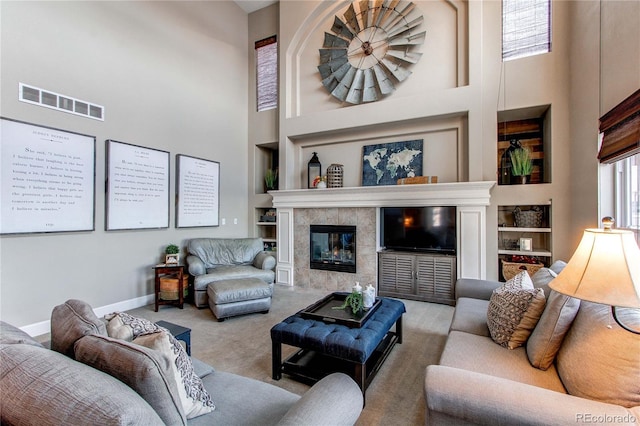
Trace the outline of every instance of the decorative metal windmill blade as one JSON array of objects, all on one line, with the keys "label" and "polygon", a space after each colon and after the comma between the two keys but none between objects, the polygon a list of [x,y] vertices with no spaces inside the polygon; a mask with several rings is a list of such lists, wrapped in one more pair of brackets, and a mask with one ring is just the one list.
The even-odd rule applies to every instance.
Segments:
[{"label": "decorative metal windmill blade", "polygon": [[412,73],[411,71],[404,67],[401,63],[392,61],[385,56],[381,61],[381,62],[397,80],[401,82],[408,78]]},{"label": "decorative metal windmill blade", "polygon": [[408,34],[409,35],[400,34],[391,39],[391,37],[388,42],[389,46],[414,45],[420,45],[424,43],[426,36],[426,31],[420,32],[422,33],[412,35]]},{"label": "decorative metal windmill blade", "polygon": [[358,5],[359,7],[360,12],[361,28],[367,28],[369,25],[369,17],[370,19],[369,12],[369,0],[360,0]]},{"label": "decorative metal windmill blade", "polygon": [[373,26],[378,26],[379,20],[382,16],[384,0],[375,0],[371,10],[372,10],[371,22]]},{"label": "decorative metal windmill blade", "polygon": [[350,66],[347,72],[344,76],[339,82],[338,84],[331,93],[335,97],[341,101],[345,101],[346,97],[347,96],[352,83],[356,73],[356,68]]},{"label": "decorative metal windmill blade", "polygon": [[347,62],[346,62],[336,70],[328,76],[323,79],[322,82],[323,85],[331,94],[334,90],[349,71],[353,67]]},{"label": "decorative metal windmill blade", "polygon": [[402,33],[410,30],[420,25],[424,20],[422,15],[409,22],[400,22],[389,31],[387,35],[391,38]]},{"label": "decorative metal windmill blade", "polygon": [[420,59],[423,53],[409,51],[408,49],[400,50],[392,49],[387,50],[387,55],[409,63],[413,64],[417,63]]},{"label": "decorative metal windmill blade", "polygon": [[362,98],[362,94],[364,86],[364,74],[362,69],[357,69],[355,75],[348,93],[346,98],[346,102],[353,104],[357,104],[361,103]]},{"label": "decorative metal windmill blade", "polygon": [[399,5],[395,8],[396,16],[389,20],[382,28],[388,33],[392,31],[398,25],[404,25],[406,19],[414,8],[415,8],[415,4],[411,2],[401,1]]},{"label": "decorative metal windmill blade", "polygon": [[353,32],[356,36],[361,30],[359,23],[358,24],[357,14],[352,3],[349,7],[345,12],[343,16],[345,19],[346,23]]},{"label": "decorative metal windmill blade", "polygon": [[392,81],[384,70],[380,64],[376,64],[371,68],[373,68],[380,92],[385,95],[392,93],[395,87]]},{"label": "decorative metal windmill blade", "polygon": [[396,16],[394,10],[395,12],[395,8],[400,2],[400,0],[388,0],[390,1],[385,1],[385,9],[386,9],[382,15],[382,16],[378,25],[380,28],[384,27],[387,22],[391,19]]},{"label": "decorative metal windmill blade", "polygon": [[376,87],[376,82],[372,68],[368,68],[364,70],[364,83],[362,97],[363,102],[372,102],[378,100],[378,97]]},{"label": "decorative metal windmill blade", "polygon": [[334,18],[334,23],[331,29],[337,35],[347,39],[352,40],[356,35],[349,29],[347,25],[336,16]]},{"label": "decorative metal windmill blade", "polygon": [[335,35],[325,32],[324,35],[324,39],[323,48],[348,48],[350,43],[349,41]]},{"label": "decorative metal windmill blade", "polygon": [[318,69],[323,79],[329,76],[337,71],[341,67],[348,62],[348,58],[345,54],[344,56],[338,57],[329,62],[318,65]]},{"label": "decorative metal windmill blade", "polygon": [[347,49],[319,49],[320,59],[320,63],[328,63],[338,58],[345,57],[349,58],[347,57],[348,52]]}]

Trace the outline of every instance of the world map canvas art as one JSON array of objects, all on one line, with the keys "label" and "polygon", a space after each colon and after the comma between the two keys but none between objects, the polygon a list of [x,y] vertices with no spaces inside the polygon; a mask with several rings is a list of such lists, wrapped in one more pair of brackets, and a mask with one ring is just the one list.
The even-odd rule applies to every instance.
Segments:
[{"label": "world map canvas art", "polygon": [[423,139],[389,143],[369,145],[363,147],[363,171],[362,186],[389,185],[395,185],[400,178],[422,176],[423,164]]}]

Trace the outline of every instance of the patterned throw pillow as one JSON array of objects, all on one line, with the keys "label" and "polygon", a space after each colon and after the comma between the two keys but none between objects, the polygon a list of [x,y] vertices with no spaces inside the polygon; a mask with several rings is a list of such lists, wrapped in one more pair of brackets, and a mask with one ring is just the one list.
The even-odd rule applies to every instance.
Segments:
[{"label": "patterned throw pillow", "polygon": [[[192,363],[185,350],[175,337],[171,335],[169,331],[146,319],[134,317],[127,313],[117,312],[104,317],[108,320],[107,331],[110,337],[118,338],[136,343],[165,353],[172,360],[184,411],[188,420],[214,410],[215,406],[201,379],[195,374]],[[165,332],[164,337],[159,335],[141,339],[141,336],[156,334],[160,332]],[[168,340],[168,346],[162,341],[163,337]]]},{"label": "patterned throw pillow", "polygon": [[515,349],[525,343],[541,316],[546,303],[543,289],[534,289],[532,281],[527,272],[523,271],[493,291],[488,308],[487,323],[492,339],[497,343],[510,349]]}]

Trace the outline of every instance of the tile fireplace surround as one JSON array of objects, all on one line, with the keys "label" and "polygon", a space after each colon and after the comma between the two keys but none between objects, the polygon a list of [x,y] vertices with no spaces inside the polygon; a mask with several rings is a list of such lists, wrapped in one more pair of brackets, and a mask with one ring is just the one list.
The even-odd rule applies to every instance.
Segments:
[{"label": "tile fireplace surround", "polygon": [[[320,190],[316,189],[285,190],[268,192],[273,196],[273,205],[277,210],[278,249],[277,253],[276,282],[284,285],[305,287],[336,291],[350,290],[356,280],[364,285],[377,282],[377,256],[379,236],[378,215],[379,207],[394,206],[457,206],[457,277],[462,278],[486,278],[486,209],[490,202],[490,191],[496,182],[476,182],[444,183],[421,185],[336,188]],[[329,271],[309,270],[309,226],[311,225],[355,225],[357,229],[357,274]]]}]

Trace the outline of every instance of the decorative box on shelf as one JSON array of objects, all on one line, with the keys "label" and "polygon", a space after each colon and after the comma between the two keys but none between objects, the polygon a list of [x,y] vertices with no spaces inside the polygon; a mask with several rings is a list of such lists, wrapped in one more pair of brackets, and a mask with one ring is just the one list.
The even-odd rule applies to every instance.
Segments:
[{"label": "decorative box on shelf", "polygon": [[525,269],[531,277],[541,268],[544,267],[544,264],[539,262],[532,263],[524,262],[517,262],[507,261],[503,259],[501,260],[502,266],[502,274],[505,280],[509,280]]}]

